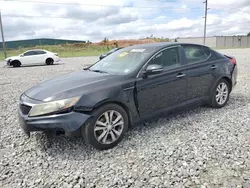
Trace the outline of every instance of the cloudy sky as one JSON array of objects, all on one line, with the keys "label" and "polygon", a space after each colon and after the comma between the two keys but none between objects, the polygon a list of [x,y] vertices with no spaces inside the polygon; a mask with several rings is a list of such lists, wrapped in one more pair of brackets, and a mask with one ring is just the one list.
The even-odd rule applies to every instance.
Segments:
[{"label": "cloudy sky", "polygon": [[[0,8],[2,11],[2,18],[4,27],[5,41],[24,39],[37,38],[53,38],[79,40],[99,41],[106,37],[109,39],[136,39],[151,36],[169,38],[196,36],[194,37],[203,36],[204,18],[204,0],[107,0],[13,0],[0,0]],[[208,6],[211,10],[208,10],[207,31],[207,36],[222,35],[246,35],[250,30],[250,4],[249,0],[208,0]]]}]

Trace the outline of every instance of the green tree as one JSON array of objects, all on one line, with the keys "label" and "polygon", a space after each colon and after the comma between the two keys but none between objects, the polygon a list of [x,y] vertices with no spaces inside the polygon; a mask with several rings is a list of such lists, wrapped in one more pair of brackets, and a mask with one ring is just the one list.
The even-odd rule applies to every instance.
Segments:
[{"label": "green tree", "polygon": [[250,32],[246,35],[249,36],[250,36]]}]

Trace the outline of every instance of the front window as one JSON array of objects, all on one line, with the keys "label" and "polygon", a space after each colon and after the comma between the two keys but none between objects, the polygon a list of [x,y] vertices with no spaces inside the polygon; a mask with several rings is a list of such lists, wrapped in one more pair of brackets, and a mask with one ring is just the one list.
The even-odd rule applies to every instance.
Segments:
[{"label": "front window", "polygon": [[180,64],[179,52],[179,48],[177,47],[172,47],[174,48],[169,48],[162,51],[155,56],[153,58],[150,62],[149,64],[156,64],[160,65],[165,69],[169,69],[178,67],[182,64]]},{"label": "front window", "polygon": [[35,55],[35,52],[33,51],[28,51],[23,54],[25,56],[30,56]]},{"label": "front window", "polygon": [[132,72],[142,65],[142,63],[151,55],[150,50],[144,49],[138,49],[129,48],[125,49],[119,50],[111,54],[98,62],[92,66],[89,70],[99,72],[104,72],[112,74],[118,74],[120,75],[125,74],[123,75],[128,74]]}]

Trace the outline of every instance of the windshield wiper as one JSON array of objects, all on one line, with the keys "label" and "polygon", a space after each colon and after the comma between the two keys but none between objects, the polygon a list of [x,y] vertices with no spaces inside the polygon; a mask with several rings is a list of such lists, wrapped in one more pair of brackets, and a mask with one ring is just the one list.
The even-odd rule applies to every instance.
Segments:
[{"label": "windshield wiper", "polygon": [[87,67],[82,69],[85,70],[86,70],[94,72],[103,73],[108,73],[106,71],[98,70],[94,70]]},{"label": "windshield wiper", "polygon": [[101,73],[108,73],[106,71],[98,70],[94,70],[88,69],[91,71]]}]

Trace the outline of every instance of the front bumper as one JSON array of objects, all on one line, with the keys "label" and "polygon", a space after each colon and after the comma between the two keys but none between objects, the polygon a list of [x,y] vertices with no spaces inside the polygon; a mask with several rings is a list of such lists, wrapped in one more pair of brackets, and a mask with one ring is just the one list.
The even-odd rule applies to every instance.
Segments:
[{"label": "front bumper", "polygon": [[5,61],[6,63],[6,65],[11,66],[12,66],[12,64],[11,60]]},{"label": "front bumper", "polygon": [[64,133],[67,135],[74,134],[74,132],[78,131],[83,124],[89,119],[91,115],[88,115],[83,113],[73,112],[62,114],[57,114],[48,116],[32,117],[27,116],[29,115],[24,115],[20,109],[20,107],[18,111],[20,125],[24,132],[29,136],[30,132],[37,131],[48,131],[55,132],[59,131]]}]

